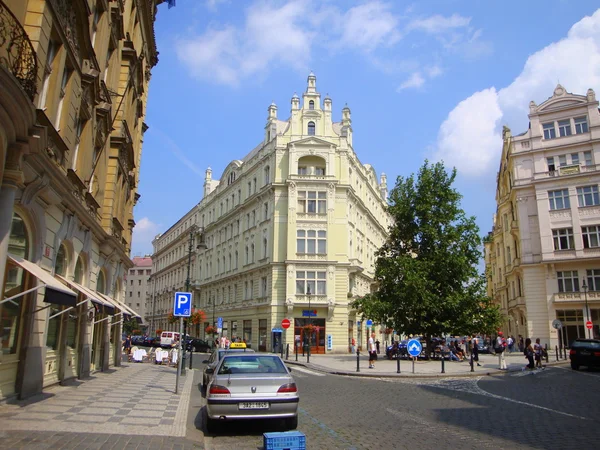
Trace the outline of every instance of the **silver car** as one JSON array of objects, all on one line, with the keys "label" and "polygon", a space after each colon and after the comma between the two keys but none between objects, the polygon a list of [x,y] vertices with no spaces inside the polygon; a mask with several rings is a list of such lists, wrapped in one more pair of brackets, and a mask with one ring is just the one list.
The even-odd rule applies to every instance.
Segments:
[{"label": "silver car", "polygon": [[214,432],[219,421],[233,419],[285,419],[286,429],[296,429],[298,422],[298,411],[299,397],[296,384],[287,367],[279,356],[270,354],[226,354],[214,370],[206,392],[206,421],[207,431]]}]

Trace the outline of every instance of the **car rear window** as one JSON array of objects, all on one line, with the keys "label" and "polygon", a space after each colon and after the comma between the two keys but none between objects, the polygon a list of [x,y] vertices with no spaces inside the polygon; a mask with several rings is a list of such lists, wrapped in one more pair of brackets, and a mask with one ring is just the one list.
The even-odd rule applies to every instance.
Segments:
[{"label": "car rear window", "polygon": [[572,342],[571,348],[583,348],[600,349],[600,341],[576,341],[578,340]]},{"label": "car rear window", "polygon": [[269,356],[243,357],[227,356],[221,365],[218,372],[219,375],[228,374],[239,374],[262,373],[287,373],[287,371],[281,360],[275,357]]}]

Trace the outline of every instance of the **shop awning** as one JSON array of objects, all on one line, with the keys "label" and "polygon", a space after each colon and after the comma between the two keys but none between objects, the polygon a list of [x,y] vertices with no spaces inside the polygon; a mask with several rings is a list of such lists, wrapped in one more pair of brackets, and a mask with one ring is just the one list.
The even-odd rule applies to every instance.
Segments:
[{"label": "shop awning", "polygon": [[8,254],[9,260],[18,265],[35,277],[45,288],[44,302],[54,304],[69,306],[76,306],[77,294],[52,276],[51,274],[39,266],[32,262],[24,259],[20,257]]},{"label": "shop awning", "polygon": [[138,323],[142,323],[142,318],[132,309],[127,305],[115,299],[104,294],[100,294],[103,298],[111,302],[117,306],[123,313],[125,319],[128,320],[134,317]]},{"label": "shop awning", "polygon": [[103,299],[99,294],[92,290],[73,281],[69,280],[64,277],[57,275],[58,278],[66,283],[70,286],[77,291],[81,293],[88,298],[91,302],[100,307],[105,314],[111,315],[115,315],[115,309],[113,304]]}]

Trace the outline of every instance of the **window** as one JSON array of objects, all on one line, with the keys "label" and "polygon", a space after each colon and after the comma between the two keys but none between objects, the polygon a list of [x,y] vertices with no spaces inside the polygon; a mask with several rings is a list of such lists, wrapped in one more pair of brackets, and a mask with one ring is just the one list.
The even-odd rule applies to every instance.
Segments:
[{"label": "window", "polygon": [[236,249],[235,256],[234,264],[234,269],[237,269],[238,268],[238,264],[239,258],[238,252]]},{"label": "window", "polygon": [[596,226],[590,226],[582,227],[582,232],[583,244],[584,248],[591,248],[600,247],[600,226],[594,225]]},{"label": "window", "polygon": [[264,203],[263,210],[264,208],[264,220],[267,220],[268,218],[269,212],[268,203]]},{"label": "window", "polygon": [[320,176],[324,176],[325,174],[325,168],[320,167],[316,167],[315,170],[315,175]]},{"label": "window", "polygon": [[558,121],[559,133],[560,137],[569,136],[572,134],[571,127],[570,119],[568,119],[564,120]]},{"label": "window", "polygon": [[139,299],[140,295],[140,291],[137,291],[137,296]]},{"label": "window", "polygon": [[305,166],[299,166],[298,169],[298,174],[301,175],[308,175],[308,168]]},{"label": "window", "polygon": [[566,209],[570,208],[570,203],[569,198],[568,189],[561,189],[563,190],[548,191],[550,210]]},{"label": "window", "polygon": [[549,172],[553,172],[557,169],[556,168],[554,160],[554,157],[548,157],[547,160],[548,170]]},{"label": "window", "polygon": [[559,163],[560,167],[563,167],[567,165],[567,162],[566,155],[560,155],[559,158]]},{"label": "window", "polygon": [[591,166],[593,163],[592,159],[592,155],[591,151],[585,151],[584,154],[585,165],[587,166]]},{"label": "window", "polygon": [[264,170],[265,185],[270,183],[270,167],[268,166],[266,166]]},{"label": "window", "polygon": [[579,207],[592,206],[600,204],[600,199],[597,185],[590,186],[578,187],[577,190],[578,201]]},{"label": "window", "polygon": [[244,284],[244,299],[247,300],[250,298],[249,291],[249,284],[247,280]]},{"label": "window", "polygon": [[585,117],[578,117],[574,119],[575,127],[575,133],[578,134],[586,133],[588,132],[588,128],[587,117],[583,116]]},{"label": "window", "polygon": [[315,104],[313,100],[310,100],[309,103],[309,110],[314,110],[314,108]]},{"label": "window", "polygon": [[326,205],[326,192],[306,191],[298,191],[298,212],[305,213],[312,213],[325,214],[327,206]]},{"label": "window", "polygon": [[263,240],[263,258],[267,258],[268,252],[268,241],[266,237]]},{"label": "window", "polygon": [[297,253],[310,254],[326,254],[326,230],[297,230]]},{"label": "window", "polygon": [[578,165],[579,163],[579,154],[577,153],[572,153],[571,156],[571,163],[574,165]]},{"label": "window", "polygon": [[311,121],[311,122],[308,123],[308,135],[315,135],[315,123]]},{"label": "window", "polygon": [[588,288],[589,286],[589,291],[595,292],[600,291],[600,269],[588,269],[587,271],[586,269],[587,280]]},{"label": "window", "polygon": [[129,293],[129,297],[132,297],[133,292],[130,291]]},{"label": "window", "polygon": [[326,271],[296,271],[296,294],[307,294],[307,287],[310,287],[310,291],[312,295],[326,295]]},{"label": "window", "polygon": [[255,248],[254,244],[251,244],[251,262],[253,263],[255,260]]},{"label": "window", "polygon": [[552,230],[554,246],[554,250],[565,250],[574,249],[574,240],[572,228],[564,228],[562,229],[558,229]]},{"label": "window", "polygon": [[252,226],[255,226],[256,222],[256,215],[255,211],[252,211],[251,214],[251,222]]},{"label": "window", "polygon": [[551,123],[547,123],[543,124],[543,128],[544,138],[547,139],[552,139],[556,138],[556,133],[553,122],[549,122]]},{"label": "window", "polygon": [[257,181],[256,177],[254,178],[253,179],[253,193],[256,193],[257,189]]},{"label": "window", "polygon": [[506,257],[505,265],[511,265],[512,263],[511,249],[510,246],[507,246],[506,248],[505,259]]},{"label": "window", "polygon": [[130,285],[133,286],[134,282],[134,280],[130,280]]},{"label": "window", "polygon": [[267,297],[267,290],[268,286],[267,281],[267,277],[262,277],[261,280],[261,297]]},{"label": "window", "polygon": [[251,191],[252,186],[251,182],[248,182],[247,187],[247,196],[250,197],[252,193],[252,189]]},{"label": "window", "polygon": [[142,283],[141,280],[138,280],[138,286],[141,286]]},{"label": "window", "polygon": [[558,286],[559,292],[579,292],[579,282],[578,275],[577,271],[558,271],[557,274]]}]

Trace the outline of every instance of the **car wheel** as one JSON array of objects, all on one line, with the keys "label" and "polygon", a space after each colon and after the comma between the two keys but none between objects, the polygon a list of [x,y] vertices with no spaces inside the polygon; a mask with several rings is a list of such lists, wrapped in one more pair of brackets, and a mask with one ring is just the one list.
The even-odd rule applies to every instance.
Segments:
[{"label": "car wheel", "polygon": [[290,430],[294,430],[297,428],[298,424],[298,416],[293,416],[295,417],[287,418],[285,420],[285,425],[286,429]]},{"label": "car wheel", "polygon": [[571,362],[571,368],[574,370],[579,370],[579,365],[573,362]]}]

